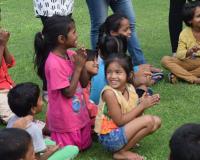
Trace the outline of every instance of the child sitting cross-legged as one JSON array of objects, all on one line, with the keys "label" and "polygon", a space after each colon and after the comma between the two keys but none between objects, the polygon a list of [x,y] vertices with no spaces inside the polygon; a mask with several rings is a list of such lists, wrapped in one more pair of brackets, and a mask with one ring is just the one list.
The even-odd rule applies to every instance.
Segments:
[{"label": "child sitting cross-legged", "polygon": [[[16,121],[21,117],[27,116],[28,115],[32,115],[33,117],[42,111],[42,107],[43,103],[42,98],[40,95],[40,91],[39,86],[33,83],[29,82],[25,83],[22,83],[17,85],[9,91],[8,96],[8,102],[11,109],[15,115],[9,119],[7,127],[12,128]],[[78,153],[78,148],[75,146],[67,146],[63,149],[59,149],[59,146],[49,139],[48,140],[43,138],[42,131],[41,129],[35,121],[34,118],[28,125],[26,129],[25,130],[31,135],[33,142],[34,150],[36,154],[37,159],[40,160],[55,160],[57,159],[62,160],[75,157]]]},{"label": "child sitting cross-legged", "polygon": [[178,82],[179,79],[188,82],[192,84],[200,84],[200,24],[199,26],[200,20],[200,1],[193,1],[185,4],[183,8],[183,19],[187,27],[183,29],[181,33],[180,34],[179,39],[178,46],[175,57],[168,56],[164,56],[161,61],[161,62],[163,66],[164,67],[172,73],[168,73],[169,82],[173,84]]}]

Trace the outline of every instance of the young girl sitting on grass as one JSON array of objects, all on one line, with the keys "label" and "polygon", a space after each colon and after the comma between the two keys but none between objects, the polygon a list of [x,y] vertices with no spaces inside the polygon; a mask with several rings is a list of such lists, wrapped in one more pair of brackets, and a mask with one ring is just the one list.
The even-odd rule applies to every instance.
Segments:
[{"label": "young girl sitting on grass", "polygon": [[163,66],[171,72],[169,75],[169,81],[172,83],[176,83],[178,78],[194,84],[200,84],[200,31],[200,2],[198,1],[193,1],[195,2],[190,2],[186,3],[183,9],[183,19],[187,27],[180,33],[178,46],[177,51],[175,57],[165,56],[162,58],[161,62]]},{"label": "young girl sitting on grass", "polygon": [[[77,37],[75,25],[73,18],[62,16],[55,16],[48,18],[45,23],[42,33],[40,32],[37,33],[35,39],[35,45],[36,61],[41,63],[42,67],[45,67],[45,75],[47,82],[47,86],[49,102],[48,104],[47,115],[48,127],[51,132],[51,138],[56,141],[56,143],[62,146],[70,145],[74,145],[78,146],[81,151],[87,148],[91,145],[91,127],[90,118],[85,103],[83,96],[83,87],[87,86],[89,80],[88,75],[86,71],[84,66],[86,61],[86,55],[85,50],[81,49],[76,52],[68,49],[77,47]],[[44,57],[48,57],[46,61]],[[43,60],[45,60],[45,64]]]},{"label": "young girl sitting on grass", "polygon": [[95,130],[98,134],[100,143],[109,151],[113,152],[113,159],[129,159],[142,160],[143,158],[137,154],[129,151],[137,142],[146,136],[156,131],[161,125],[161,121],[159,117],[150,115],[142,115],[144,111],[159,102],[159,95],[148,96],[144,96],[139,100],[134,88],[131,84],[129,84],[131,69],[132,71],[132,66],[130,58],[128,56],[121,54],[112,54],[105,62],[105,72],[108,85],[104,87],[102,91],[99,105],[98,112],[95,123]]}]

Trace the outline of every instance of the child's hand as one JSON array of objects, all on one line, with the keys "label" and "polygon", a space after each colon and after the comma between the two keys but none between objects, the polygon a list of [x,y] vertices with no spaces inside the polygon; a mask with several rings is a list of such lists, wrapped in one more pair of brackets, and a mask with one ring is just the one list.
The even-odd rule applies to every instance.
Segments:
[{"label": "child's hand", "polygon": [[84,67],[86,60],[86,54],[84,49],[80,49],[76,52],[78,53],[73,56],[74,60],[74,63],[77,68],[82,69]]},{"label": "child's hand", "polygon": [[187,54],[186,52],[186,57],[191,58],[192,58],[194,53],[198,52],[200,49],[200,47],[196,46],[191,47],[193,48],[188,49]]},{"label": "child's hand", "polygon": [[56,152],[59,148],[59,145],[49,145],[51,146],[47,146],[47,151],[46,152],[49,156]]},{"label": "child's hand", "polygon": [[151,96],[149,96],[146,94],[144,95],[140,98],[140,104],[144,106],[143,107],[146,109],[149,108],[154,105],[159,103],[160,99],[160,98],[159,94],[155,94]]},{"label": "child's hand", "polygon": [[1,28],[0,29],[0,45],[6,46],[7,43],[9,39],[10,35],[10,33]]}]

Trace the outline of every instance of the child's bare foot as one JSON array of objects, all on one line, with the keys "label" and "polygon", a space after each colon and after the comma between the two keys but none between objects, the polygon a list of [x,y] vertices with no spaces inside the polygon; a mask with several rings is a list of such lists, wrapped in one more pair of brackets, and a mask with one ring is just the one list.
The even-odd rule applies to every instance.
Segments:
[{"label": "child's bare foot", "polygon": [[113,158],[117,160],[143,160],[145,159],[141,156],[139,154],[128,151],[121,151],[117,152],[113,154]]},{"label": "child's bare foot", "polygon": [[197,78],[194,82],[194,84],[200,84],[200,78]]}]

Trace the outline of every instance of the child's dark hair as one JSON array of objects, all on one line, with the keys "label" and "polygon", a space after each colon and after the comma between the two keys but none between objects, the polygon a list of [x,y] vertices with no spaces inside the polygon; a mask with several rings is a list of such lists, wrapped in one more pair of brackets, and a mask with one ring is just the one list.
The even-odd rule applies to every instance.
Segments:
[{"label": "child's dark hair", "polygon": [[96,58],[98,58],[98,52],[96,50],[86,49],[87,56],[87,60],[85,61],[92,61]]},{"label": "child's dark hair", "polygon": [[114,53],[110,55],[109,56],[105,61],[105,77],[106,75],[107,69],[109,65],[110,64],[114,62],[116,62],[120,64],[121,66],[125,71],[128,79],[127,78],[127,82],[130,82],[129,79],[131,72],[133,67],[132,62],[130,57],[122,53],[117,53],[119,54]]},{"label": "child's dark hair", "polygon": [[115,13],[111,15],[107,17],[107,18],[103,24],[101,26],[99,30],[98,40],[97,45],[97,50],[99,45],[99,44],[103,36],[107,35],[111,35],[111,31],[117,32],[120,29],[121,25],[121,21],[124,19],[129,19],[126,16],[120,13]]},{"label": "child's dark hair", "polygon": [[6,128],[0,130],[0,159],[5,160],[16,160],[23,159],[25,156],[28,150],[28,148],[32,142],[31,136],[24,130],[15,128]]},{"label": "child's dark hair", "polygon": [[35,106],[37,106],[38,99],[40,95],[40,90],[38,85],[30,82],[25,82],[27,83],[22,83],[17,85],[10,90],[8,94],[8,103],[13,113],[15,113],[18,117],[22,117],[31,114],[31,108]]},{"label": "child's dark hair", "polygon": [[44,70],[45,62],[49,54],[49,52],[53,50],[58,44],[58,36],[61,35],[67,37],[68,34],[72,27],[74,27],[74,20],[69,16],[63,16],[55,15],[51,17],[50,17],[45,21],[43,30],[40,32],[36,33],[35,38],[34,44],[35,52],[35,61],[34,59],[35,68],[37,68],[37,73],[42,80],[46,79],[45,76]]},{"label": "child's dark hair", "polygon": [[200,124],[197,124],[191,123],[189,124],[185,124],[183,125],[175,131],[171,138],[169,143],[170,149],[170,160],[200,160]]},{"label": "child's dark hair", "polygon": [[193,1],[186,3],[184,7],[183,8],[183,20],[187,26],[192,27],[192,24],[190,22],[193,18],[195,13],[196,7],[200,7],[200,1]]},{"label": "child's dark hair", "polygon": [[102,37],[99,41],[98,48],[99,53],[100,51],[100,56],[104,59],[105,59],[112,53],[121,53],[126,54],[127,48],[127,39],[126,37],[122,35],[116,36],[115,36],[106,35]]}]

